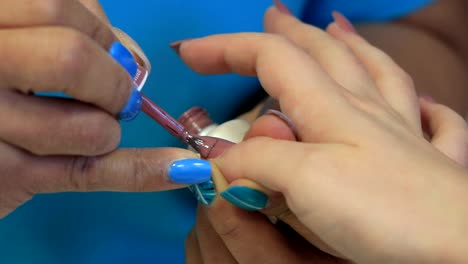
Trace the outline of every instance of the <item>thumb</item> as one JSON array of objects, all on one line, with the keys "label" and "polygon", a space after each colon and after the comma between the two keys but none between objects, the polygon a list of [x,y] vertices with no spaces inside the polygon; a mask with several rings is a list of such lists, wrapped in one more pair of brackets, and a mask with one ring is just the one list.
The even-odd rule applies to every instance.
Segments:
[{"label": "thumb", "polygon": [[466,121],[457,113],[448,107],[434,102],[429,98],[424,97],[420,99],[421,114],[424,131],[431,137],[431,142],[436,148],[458,163],[466,167],[468,166],[468,127]]},{"label": "thumb", "polygon": [[272,191],[284,193],[298,178],[292,177],[303,165],[314,161],[314,155],[320,151],[320,145],[309,144],[284,140],[274,139],[267,137],[254,137],[235,145],[214,160],[228,182],[232,182],[237,179],[244,178],[250,179],[261,184]]},{"label": "thumb", "polygon": [[342,257],[340,254],[329,246],[319,237],[302,223],[298,218],[294,212],[290,210],[284,197],[281,193],[272,191],[259,184],[248,179],[237,179],[230,183],[229,186],[219,195],[225,200],[237,207],[248,211],[259,210],[264,214],[269,217],[271,221],[275,223],[279,220],[287,224],[300,235],[315,246],[321,250],[336,257]]},{"label": "thumb", "polygon": [[196,159],[196,154],[187,150],[171,148],[162,148],[158,149],[119,149],[107,155],[96,157],[32,157],[28,164],[28,173],[26,173],[26,181],[32,193],[49,193],[71,191],[123,191],[138,192],[167,190],[185,187],[186,184],[194,184],[204,182],[211,178],[211,164],[204,160]]}]

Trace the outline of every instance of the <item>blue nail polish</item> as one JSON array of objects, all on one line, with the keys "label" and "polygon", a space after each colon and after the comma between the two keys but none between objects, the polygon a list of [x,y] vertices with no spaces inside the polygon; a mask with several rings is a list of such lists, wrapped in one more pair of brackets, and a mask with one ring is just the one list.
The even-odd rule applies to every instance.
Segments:
[{"label": "blue nail polish", "polygon": [[[118,42],[114,42],[111,46],[109,50],[109,55],[113,57],[121,66],[125,68],[132,78],[133,79],[137,75],[138,66],[133,56],[129,50],[125,46]],[[140,92],[136,88],[132,88],[132,91],[126,105],[123,108],[118,114],[117,116],[119,120],[130,121],[134,119],[138,115],[141,110],[142,104],[142,100]]]},{"label": "blue nail polish", "polygon": [[205,160],[197,159],[186,159],[173,162],[169,167],[168,173],[169,177],[173,182],[183,184],[196,184],[208,181],[211,179],[212,168],[211,167],[211,163]]},{"label": "blue nail polish", "polygon": [[113,57],[121,66],[125,68],[132,78],[132,79],[135,78],[136,74],[137,74],[138,66],[132,54],[131,53],[125,46],[118,42],[114,42],[111,46],[109,50],[109,55]]},{"label": "blue nail polish", "polygon": [[142,106],[142,99],[141,94],[136,88],[132,88],[132,89],[129,100],[128,100],[126,105],[123,108],[118,114],[117,118],[120,120],[126,121],[130,121],[134,119],[140,113]]},{"label": "blue nail polish", "polygon": [[234,186],[229,188],[220,194],[223,198],[232,204],[242,209],[250,211],[255,211],[260,210],[266,207],[268,202],[268,198],[265,194],[261,192],[247,187],[239,186]]},{"label": "blue nail polish", "polygon": [[214,200],[216,197],[216,191],[214,183],[211,179],[209,181],[202,183],[194,185],[189,186],[189,189],[195,196],[200,203],[207,206],[211,204]]}]

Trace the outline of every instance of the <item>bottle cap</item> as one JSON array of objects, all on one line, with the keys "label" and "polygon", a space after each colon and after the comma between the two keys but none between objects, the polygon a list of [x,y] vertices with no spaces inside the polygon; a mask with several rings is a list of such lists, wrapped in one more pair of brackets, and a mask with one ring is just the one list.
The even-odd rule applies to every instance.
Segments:
[{"label": "bottle cap", "polygon": [[206,110],[200,107],[193,107],[181,115],[178,120],[185,128],[187,131],[193,134],[198,134],[205,128],[213,124],[214,124]]}]

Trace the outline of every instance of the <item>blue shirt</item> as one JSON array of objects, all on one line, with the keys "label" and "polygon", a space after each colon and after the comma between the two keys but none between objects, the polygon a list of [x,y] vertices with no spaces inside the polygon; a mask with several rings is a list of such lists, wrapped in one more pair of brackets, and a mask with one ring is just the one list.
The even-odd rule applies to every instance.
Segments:
[{"label": "blue shirt", "polygon": [[[91,263],[184,263],[184,239],[193,224],[196,204],[195,200],[187,190],[157,193],[79,193],[39,195],[6,218],[0,221],[0,263]],[[180,0],[156,1],[100,0],[113,24],[127,32],[142,46],[153,65],[153,70],[144,92],[176,117],[190,107],[197,105],[204,107],[210,112],[215,121],[221,122],[235,116],[245,104],[259,93],[259,87],[255,78],[244,78],[236,75],[208,76],[198,75],[189,70],[168,46],[171,41],[220,33],[247,31],[261,31],[263,13],[271,4],[271,0],[240,0],[227,2],[215,0],[195,1]],[[378,21],[391,19],[411,12],[427,4],[432,0],[358,0],[354,1],[334,0],[284,0],[293,12],[307,21],[322,27],[331,21],[330,11],[339,10],[354,21]],[[144,115],[140,115],[135,121],[123,124],[122,147],[144,147],[181,146],[178,141]]]}]

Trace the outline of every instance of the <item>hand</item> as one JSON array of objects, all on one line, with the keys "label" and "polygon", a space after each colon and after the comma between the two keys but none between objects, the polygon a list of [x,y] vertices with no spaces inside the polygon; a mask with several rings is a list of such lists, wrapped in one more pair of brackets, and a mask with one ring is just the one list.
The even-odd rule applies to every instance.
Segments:
[{"label": "hand", "polygon": [[[100,13],[100,20],[79,1],[48,0],[34,1],[4,0],[0,5],[0,87],[0,163],[0,219],[38,193],[105,190],[120,191],[143,191],[179,188],[183,186],[173,181],[189,184],[194,178],[171,178],[169,167],[174,160],[195,157],[193,153],[183,150],[169,149],[147,150],[115,150],[120,140],[120,126],[115,116],[126,104],[132,89],[132,81],[129,75],[107,52],[116,39],[110,28],[105,23],[105,17],[96,1],[85,1],[87,6]],[[75,100],[33,96],[33,92],[44,91],[65,92]],[[184,164],[199,172],[200,180],[205,180],[202,174],[208,170],[198,167],[200,161],[189,160]]]},{"label": "hand", "polygon": [[[293,142],[262,137],[254,138],[235,146],[215,161],[232,186],[244,184],[250,179],[263,185],[265,193],[269,190],[283,194],[291,211],[304,226],[318,238],[309,240],[330,249],[340,256],[355,262],[376,263],[392,261],[410,263],[435,261],[450,262],[463,262],[465,249],[464,233],[467,214],[463,202],[467,194],[466,171],[437,150],[422,138],[421,126],[415,126],[419,117],[416,99],[410,78],[384,54],[350,31],[333,24],[327,29],[334,39],[316,29],[308,28],[308,34],[296,32],[298,37],[305,35],[316,49],[308,50],[298,43],[275,36],[262,34],[242,34],[215,36],[182,43],[179,50],[182,57],[189,66],[202,73],[222,73],[234,71],[241,74],[258,76],[263,86],[270,95],[279,100],[281,108],[293,121],[303,142]],[[466,143],[466,124],[455,118],[458,134]],[[203,64],[195,63],[203,57]],[[294,19],[289,17],[292,29]],[[273,9],[270,13],[279,12]]]},{"label": "hand", "polygon": [[[273,224],[261,213],[242,210],[222,199],[217,199],[208,207],[198,206],[196,224],[186,239],[186,264],[203,263],[302,263],[348,263],[320,251],[288,226],[283,223]],[[228,185],[223,176],[214,169],[213,178],[218,189],[224,189]]]}]

